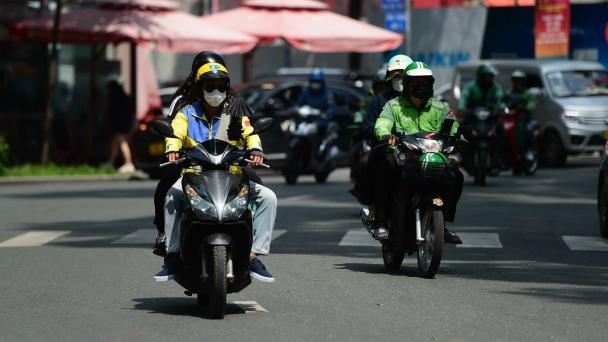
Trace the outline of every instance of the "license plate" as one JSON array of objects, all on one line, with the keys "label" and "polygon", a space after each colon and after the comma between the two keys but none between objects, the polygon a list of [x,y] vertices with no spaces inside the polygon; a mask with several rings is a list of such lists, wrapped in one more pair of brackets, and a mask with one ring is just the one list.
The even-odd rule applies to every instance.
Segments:
[{"label": "license plate", "polygon": [[151,143],[148,147],[148,151],[150,156],[159,156],[163,154],[165,149],[165,147],[164,143],[160,142],[156,142],[158,143]]}]

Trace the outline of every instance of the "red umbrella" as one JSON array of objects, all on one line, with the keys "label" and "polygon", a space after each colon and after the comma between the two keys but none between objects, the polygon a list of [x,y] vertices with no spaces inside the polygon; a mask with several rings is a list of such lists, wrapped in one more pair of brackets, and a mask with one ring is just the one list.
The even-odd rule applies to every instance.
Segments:
[{"label": "red umbrella", "polygon": [[[164,50],[180,52],[197,52],[203,50],[214,50],[226,54],[247,52],[256,46],[257,40],[240,32],[223,28],[219,28],[215,25],[207,23],[205,19],[183,12],[162,8],[155,8],[143,6],[138,2],[139,6],[124,6],[129,0],[123,0],[116,4],[102,4],[98,6],[74,10],[62,15],[58,42],[73,44],[117,43],[126,41],[157,50]],[[50,16],[24,21],[16,24],[11,30],[11,35],[17,39],[22,39],[40,41],[48,41],[52,39],[53,18]],[[143,3],[167,3],[161,0],[147,0]]]},{"label": "red umbrella", "polygon": [[279,38],[285,40],[290,44],[298,49],[312,52],[379,52],[394,49],[401,45],[403,37],[399,34],[356,20],[329,11],[328,6],[320,2],[311,0],[246,0],[243,7],[214,14],[206,17],[207,22],[223,27],[227,27],[257,37],[261,44],[268,44]]}]

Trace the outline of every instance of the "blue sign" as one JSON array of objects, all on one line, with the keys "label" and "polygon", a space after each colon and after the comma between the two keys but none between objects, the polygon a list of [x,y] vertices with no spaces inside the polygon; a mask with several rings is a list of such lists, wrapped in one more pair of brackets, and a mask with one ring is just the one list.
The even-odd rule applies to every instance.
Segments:
[{"label": "blue sign", "polygon": [[407,14],[406,9],[405,0],[382,0],[382,7],[384,12],[385,18],[385,28],[392,31],[397,32],[407,32]]}]

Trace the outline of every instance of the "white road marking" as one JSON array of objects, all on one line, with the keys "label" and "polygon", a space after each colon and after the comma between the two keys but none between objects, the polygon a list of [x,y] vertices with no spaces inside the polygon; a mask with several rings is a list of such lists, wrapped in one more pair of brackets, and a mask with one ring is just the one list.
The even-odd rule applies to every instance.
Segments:
[{"label": "white road marking", "polygon": [[570,250],[575,251],[603,251],[608,252],[608,241],[599,237],[591,236],[562,236],[563,240],[568,246]]},{"label": "white road marking", "polygon": [[287,230],[276,229],[278,230],[273,230],[272,236],[272,240],[274,240],[278,238],[287,232]]},{"label": "white road marking", "polygon": [[71,232],[68,231],[30,231],[0,243],[0,247],[30,247],[41,246],[49,242],[67,234]]},{"label": "white road marking", "polygon": [[255,301],[236,301],[232,303],[238,306],[247,313],[264,312],[268,313],[268,311]]},{"label": "white road marking", "polygon": [[368,232],[363,228],[359,228],[361,229],[356,229],[350,230],[345,234],[339,244],[339,246],[359,246],[376,247],[380,246],[380,243],[372,238]]},{"label": "white road marking", "polygon": [[458,234],[464,243],[460,245],[455,245],[459,248],[501,248],[503,247],[500,241],[499,234],[497,233],[468,232],[467,232],[457,232],[457,236]]},{"label": "white road marking", "polygon": [[140,229],[122,237],[110,243],[113,244],[153,244],[157,235],[157,231],[152,229]]}]

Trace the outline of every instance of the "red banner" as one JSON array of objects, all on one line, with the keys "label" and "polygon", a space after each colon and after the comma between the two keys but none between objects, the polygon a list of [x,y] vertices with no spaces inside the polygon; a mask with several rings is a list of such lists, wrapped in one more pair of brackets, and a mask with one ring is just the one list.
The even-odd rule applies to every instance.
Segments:
[{"label": "red banner", "polygon": [[570,23],[570,5],[569,0],[538,0],[535,9],[535,55],[537,58],[550,57],[567,57],[569,49]]}]

